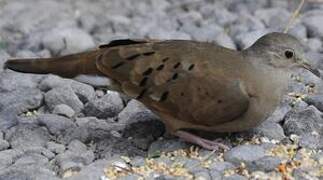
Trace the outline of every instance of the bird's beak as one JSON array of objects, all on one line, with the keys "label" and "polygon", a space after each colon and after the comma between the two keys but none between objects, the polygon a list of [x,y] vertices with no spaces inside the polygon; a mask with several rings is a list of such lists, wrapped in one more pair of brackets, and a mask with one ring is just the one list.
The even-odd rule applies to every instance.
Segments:
[{"label": "bird's beak", "polygon": [[316,69],[312,67],[308,61],[309,60],[303,59],[299,64],[302,68],[306,69],[311,72],[318,77],[320,77],[320,72]]}]

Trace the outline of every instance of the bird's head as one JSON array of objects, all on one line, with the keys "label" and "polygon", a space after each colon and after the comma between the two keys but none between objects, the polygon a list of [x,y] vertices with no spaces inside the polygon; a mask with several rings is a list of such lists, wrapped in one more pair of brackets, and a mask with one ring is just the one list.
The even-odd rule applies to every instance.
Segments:
[{"label": "bird's head", "polygon": [[268,64],[276,68],[287,68],[289,69],[295,67],[299,67],[304,68],[308,70],[317,76],[321,76],[318,70],[313,68],[312,67],[307,60],[304,55],[304,49],[300,41],[294,37],[285,33],[273,32],[275,33],[270,33],[263,36],[256,41],[248,50],[256,54],[263,56],[268,58],[263,58],[266,62]]}]

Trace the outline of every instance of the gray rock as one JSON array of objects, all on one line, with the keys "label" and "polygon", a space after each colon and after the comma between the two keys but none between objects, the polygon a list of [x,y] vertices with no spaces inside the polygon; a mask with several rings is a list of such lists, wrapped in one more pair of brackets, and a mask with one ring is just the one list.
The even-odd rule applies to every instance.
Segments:
[{"label": "gray rock", "polygon": [[175,151],[175,150],[188,148],[190,145],[176,139],[171,139],[173,140],[161,140],[153,142],[150,146],[148,151],[148,155],[150,156],[154,156],[156,154],[160,154],[162,152],[168,152]]},{"label": "gray rock", "polygon": [[51,134],[58,135],[60,134],[67,129],[75,127],[74,123],[69,119],[62,116],[51,114],[42,114],[41,116],[40,114],[37,120],[40,125],[45,125]]},{"label": "gray rock", "polygon": [[77,140],[73,140],[68,146],[68,150],[63,153],[58,155],[55,157],[55,161],[58,165],[60,169],[61,174],[62,173],[69,169],[75,170],[79,170],[83,167],[91,163],[94,159],[94,154],[91,150],[87,150],[87,147],[81,142]]},{"label": "gray rock", "polygon": [[234,24],[230,24],[230,34],[232,37],[236,37],[239,34],[245,34],[248,32],[258,30],[265,29],[265,26],[263,22],[254,16],[253,16],[248,13],[242,13]]},{"label": "gray rock", "polygon": [[[136,180],[141,178],[141,176],[135,174],[131,174],[129,175],[123,176],[117,179],[122,180]],[[147,178],[151,179],[150,178],[159,180],[161,178],[162,179],[165,177],[158,176],[157,178],[153,175],[151,175]]]},{"label": "gray rock", "polygon": [[81,171],[77,174],[73,176],[66,178],[66,180],[83,180],[96,179],[100,179],[103,175],[104,177],[104,169],[108,166],[106,165],[110,163],[106,160],[98,160],[81,169]]},{"label": "gray rock", "polygon": [[57,28],[44,34],[44,36],[42,40],[42,43],[45,48],[50,50],[53,54],[58,55],[66,55],[66,54],[79,52],[95,47],[94,41],[93,40],[91,36],[86,32],[80,29],[76,28]]},{"label": "gray rock", "polygon": [[299,146],[302,147],[312,149],[322,149],[323,147],[323,138],[318,135],[306,134],[305,134],[301,136],[299,140]]},{"label": "gray rock", "polygon": [[247,178],[243,176],[235,174],[234,175],[228,176],[223,178],[223,180],[247,180]]},{"label": "gray rock", "polygon": [[2,140],[4,138],[4,134],[0,129],[0,139]]},{"label": "gray rock", "polygon": [[219,26],[216,24],[210,24],[203,26],[203,28],[197,27],[196,27],[189,25],[187,28],[185,25],[182,27],[184,31],[192,36],[192,39],[200,41],[205,41],[214,42],[220,34],[221,33],[223,33],[223,28]]},{"label": "gray rock", "polygon": [[294,36],[300,40],[305,40],[307,37],[307,31],[306,27],[302,24],[299,23],[294,25],[289,29],[288,34],[290,34]]},{"label": "gray rock", "polygon": [[0,151],[2,151],[9,148],[10,145],[6,140],[0,139]]},{"label": "gray rock", "polygon": [[53,110],[53,113],[59,115],[63,115],[63,116],[71,118],[73,115],[74,117],[75,112],[72,108],[65,104],[58,104],[60,105],[56,105]]},{"label": "gray rock", "polygon": [[268,117],[266,121],[270,121],[272,122],[279,123],[283,121],[285,116],[286,116],[286,115],[292,108],[289,104],[289,100],[285,98],[284,97],[284,102],[280,104],[272,114]]},{"label": "gray rock", "polygon": [[228,151],[224,154],[224,158],[225,160],[239,165],[242,161],[243,162],[247,164],[260,159],[264,157],[265,155],[265,151],[262,147],[255,145],[242,145],[240,146],[234,147],[234,148]]},{"label": "gray rock", "polygon": [[247,164],[248,168],[252,171],[260,171],[269,172],[275,170],[281,162],[281,159],[277,157],[267,156]]},{"label": "gray rock", "polygon": [[236,36],[235,39],[236,42],[238,46],[238,49],[243,49],[247,48],[252,45],[255,41],[268,32],[267,30],[256,30],[254,31],[249,32],[245,33],[242,33]]},{"label": "gray rock", "polygon": [[212,180],[222,180],[222,173],[218,171],[214,170],[210,170],[210,175]]},{"label": "gray rock", "polygon": [[283,25],[284,27],[287,21],[288,23],[289,16],[290,18],[290,14],[286,9],[280,8],[268,8],[266,9],[260,9],[255,12],[255,16],[262,20],[265,24],[268,27],[273,28],[277,30],[281,30]]},{"label": "gray rock", "polygon": [[234,42],[230,36],[226,33],[222,32],[223,33],[219,33],[215,38],[214,41],[218,44],[224,47],[232,49],[236,49],[236,46]]},{"label": "gray rock", "polygon": [[76,122],[78,126],[79,127],[70,129],[64,135],[64,140],[65,142],[69,142],[74,139],[77,139],[83,142],[94,141],[98,140],[105,139],[111,136],[111,132],[112,130],[116,130],[116,131],[124,128],[124,126],[117,123],[112,122],[108,122],[105,120],[98,119],[94,117],[86,117],[84,118],[78,118],[77,117]]},{"label": "gray rock", "polygon": [[209,167],[210,171],[214,171],[223,172],[229,169],[234,169],[235,167],[232,163],[224,161],[222,162],[220,162],[216,161],[212,163]]},{"label": "gray rock", "polygon": [[36,164],[44,166],[46,166],[49,161],[48,160],[46,157],[39,154],[33,153],[29,154],[25,154],[21,157],[15,161],[14,165],[18,166],[23,165],[29,165]]},{"label": "gray rock", "polygon": [[314,131],[319,132],[323,132],[322,128],[323,126],[323,121],[321,115],[322,113],[319,111],[313,106],[310,106],[304,110],[295,113],[291,112],[286,116],[285,121],[283,127],[287,135],[294,134],[301,135],[306,133],[310,133]]},{"label": "gray rock", "polygon": [[154,120],[150,121],[138,122],[127,125],[125,129],[123,131],[123,137],[130,139],[129,141],[131,142],[137,147],[141,149],[146,150],[150,147],[149,146],[154,140],[163,135],[164,131],[164,125],[159,121]]},{"label": "gray rock", "polygon": [[198,179],[208,180],[212,180],[212,178],[209,172],[205,169],[204,171],[201,171],[194,173],[194,177]]},{"label": "gray rock", "polygon": [[4,43],[4,42],[1,41],[1,36],[0,39],[0,72],[4,71],[3,70],[3,66],[6,60],[10,57],[8,53],[4,50],[3,51],[2,47]]},{"label": "gray rock", "polygon": [[63,87],[58,87],[53,89],[49,91],[45,94],[45,102],[47,106],[51,109],[54,109],[56,105],[63,104],[65,104],[69,106],[76,112],[80,112],[83,108],[84,107],[82,102],[79,99],[74,92],[71,87],[67,86],[61,86]]},{"label": "gray rock", "polygon": [[102,98],[94,100],[89,102],[85,105],[84,112],[86,116],[95,116],[95,117],[103,119],[116,116],[123,108],[123,101],[118,93],[114,92],[109,92],[109,93],[103,96]]},{"label": "gray rock", "polygon": [[304,100],[307,104],[315,106],[316,108],[322,112],[323,112],[323,95],[319,94],[315,95],[308,95]]},{"label": "gray rock", "polygon": [[310,170],[308,168],[307,170],[301,169],[295,169],[292,174],[292,176],[296,179],[312,180],[319,180],[322,178],[320,177],[316,177],[310,173],[309,174]]},{"label": "gray rock", "polygon": [[308,33],[310,37],[318,37],[322,38],[323,36],[323,26],[321,22],[323,21],[323,17],[322,14],[323,14],[321,10],[312,10],[314,11],[309,11],[304,14],[302,18],[302,20],[303,24],[307,27]]},{"label": "gray rock", "polygon": [[11,92],[3,93],[0,94],[0,111],[1,111],[9,106],[13,107],[15,103],[16,106],[17,104],[16,108],[28,110],[29,109],[35,109],[39,107],[42,104],[43,96],[40,90],[34,89],[24,88],[26,89],[18,89]]},{"label": "gray rock", "polygon": [[49,75],[41,81],[39,85],[39,88],[43,91],[48,91],[54,88],[65,86],[70,86],[74,92],[83,103],[85,103],[89,101],[90,100],[94,99],[95,95],[95,92],[93,87],[86,84],[81,83],[73,80],[68,79],[64,79],[60,77],[53,75]]},{"label": "gray rock", "polygon": [[19,158],[23,153],[22,151],[14,150],[15,149],[12,149],[8,150],[0,151],[0,169],[7,167],[13,164],[15,160]]},{"label": "gray rock", "polygon": [[60,180],[53,171],[48,169],[49,168],[44,167],[41,165],[35,164],[37,165],[25,164],[24,165],[10,166],[12,167],[0,171],[0,179],[9,180],[44,180],[42,179],[51,180]]},{"label": "gray rock", "polygon": [[19,125],[12,128],[8,131],[7,131],[5,139],[10,143],[12,148],[22,150],[44,147],[46,143],[49,139],[49,136],[48,131],[41,127],[34,127],[30,125]]},{"label": "gray rock", "polygon": [[1,73],[0,84],[0,92],[6,92],[13,91],[17,89],[33,89],[37,88],[38,83],[42,77],[41,75],[26,74],[14,72],[9,72],[9,69],[8,72],[3,72]]},{"label": "gray rock", "polygon": [[158,117],[149,110],[141,103],[135,100],[131,100],[127,105],[118,115],[118,122],[122,124],[128,124],[140,121],[146,121],[158,119]]},{"label": "gray rock", "polygon": [[279,124],[272,121],[267,121],[269,120],[265,121],[257,127],[250,131],[257,134],[258,134],[262,136],[268,137],[270,139],[281,140],[285,138],[284,132],[283,128]]},{"label": "gray rock", "polygon": [[215,22],[220,25],[223,26],[233,23],[235,20],[239,18],[239,16],[231,12],[224,8],[222,8],[218,6],[218,8],[214,11],[215,15]]},{"label": "gray rock", "polygon": [[313,51],[318,52],[322,50],[322,41],[320,39],[316,38],[309,38],[306,43],[310,50]]},{"label": "gray rock", "polygon": [[50,141],[46,144],[47,149],[56,154],[59,154],[64,152],[66,148],[65,147],[63,144],[60,144]]}]

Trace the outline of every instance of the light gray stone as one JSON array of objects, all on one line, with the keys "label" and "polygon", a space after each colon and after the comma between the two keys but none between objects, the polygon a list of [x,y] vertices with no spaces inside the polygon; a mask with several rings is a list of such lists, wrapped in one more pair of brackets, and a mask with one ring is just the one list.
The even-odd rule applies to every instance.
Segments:
[{"label": "light gray stone", "polygon": [[150,146],[148,151],[148,155],[153,155],[157,153],[175,151],[175,150],[188,148],[190,145],[180,141],[173,139],[175,140],[161,140],[153,142]]},{"label": "light gray stone", "polygon": [[58,115],[62,115],[66,117],[71,118],[73,115],[74,117],[75,112],[72,108],[65,104],[58,104],[60,105],[56,105],[53,110],[53,113]]},{"label": "light gray stone", "polygon": [[59,154],[64,152],[66,148],[65,147],[63,144],[60,144],[50,141],[46,143],[46,145],[47,149],[56,154]]},{"label": "light gray stone", "polygon": [[90,100],[94,99],[95,95],[95,92],[93,87],[86,84],[81,83],[73,80],[68,79],[64,79],[55,75],[49,75],[41,81],[39,85],[39,88],[43,91],[48,91],[54,88],[66,86],[70,86],[74,92],[83,103],[85,103],[89,101]]},{"label": "light gray stone", "polygon": [[305,134],[301,136],[299,140],[299,146],[304,147],[302,148],[317,149],[322,149],[323,147],[323,139],[322,137],[318,135],[309,134]]},{"label": "light gray stone", "polygon": [[33,153],[29,154],[25,154],[21,157],[15,161],[14,165],[18,166],[19,165],[27,165],[36,164],[46,166],[49,161],[48,160],[46,157],[39,154]]},{"label": "light gray stone", "polygon": [[322,50],[322,41],[320,39],[316,38],[309,38],[306,43],[310,50],[316,52],[318,52]]},{"label": "light gray stone", "polygon": [[235,39],[235,40],[237,44],[239,49],[245,49],[249,47],[258,39],[262,36],[269,32],[266,30],[256,30],[254,31],[249,32],[245,33],[242,33],[236,36]]},{"label": "light gray stone", "polygon": [[17,106],[17,108],[28,110],[26,109],[35,109],[41,105],[42,103],[43,98],[43,94],[38,89],[34,89],[26,88],[24,89],[18,89],[11,92],[3,93],[0,94],[0,111],[4,110],[4,109],[14,105],[15,103]]},{"label": "light gray stone", "polygon": [[264,157],[265,155],[265,151],[262,147],[255,145],[243,145],[235,147],[234,148],[228,151],[224,154],[224,158],[225,160],[239,165],[242,162],[247,163],[245,164],[250,163],[254,161],[256,161]]},{"label": "light gray stone", "polygon": [[71,87],[67,86],[61,86],[63,87],[58,87],[53,89],[49,91],[45,94],[45,102],[47,106],[51,109],[54,109],[56,105],[65,104],[71,107],[76,113],[80,112],[83,108],[84,106],[83,104],[74,92]]},{"label": "light gray stone", "polygon": [[309,11],[304,14],[302,20],[303,24],[306,26],[310,37],[318,37],[322,38],[323,36],[323,26],[321,22],[323,21],[323,14],[321,10],[312,10],[314,11]]},{"label": "light gray stone", "polygon": [[307,96],[304,100],[307,104],[315,106],[316,108],[322,112],[323,112],[323,95],[321,94],[317,94],[315,95],[311,95]]},{"label": "light gray stone", "polygon": [[8,150],[0,151],[0,169],[5,168],[13,164],[15,160],[19,158],[23,153],[24,152],[17,150],[12,149]]},{"label": "light gray stone", "polygon": [[284,132],[283,128],[279,124],[272,121],[267,121],[269,120],[265,121],[257,127],[250,131],[259,135],[267,137],[270,139],[281,140],[285,138]]},{"label": "light gray stone", "polygon": [[285,121],[283,127],[287,135],[293,134],[300,135],[307,133],[311,133],[315,131],[319,133],[323,132],[323,121],[321,115],[322,113],[315,108],[314,106],[310,106],[304,110],[294,113],[290,113],[286,116]]},{"label": "light gray stone", "polygon": [[268,27],[273,28],[277,30],[281,30],[284,27],[290,16],[290,14],[286,9],[280,8],[268,8],[264,9],[260,9],[256,11],[255,12],[255,16],[262,20],[265,24]]},{"label": "light gray stone", "polygon": [[12,128],[8,131],[7,131],[5,139],[10,143],[12,148],[16,149],[23,150],[38,148],[44,147],[46,143],[49,139],[49,135],[46,129],[45,128],[37,127],[30,125],[19,125]]},{"label": "light gray stone", "polygon": [[44,34],[42,41],[43,46],[48,49],[54,54],[59,55],[65,55],[71,53],[75,53],[90,49],[91,48],[95,47],[94,41],[93,40],[91,36],[86,32],[81,29],[75,28],[56,28]]},{"label": "light gray stone", "polygon": [[110,163],[106,160],[98,160],[81,169],[81,171],[77,174],[73,176],[66,178],[66,180],[84,180],[95,179],[99,179],[103,176],[105,176],[104,174],[104,170],[107,166]]},{"label": "light gray stone", "polygon": [[79,170],[83,167],[90,164],[94,159],[94,153],[90,150],[87,149],[86,145],[85,145],[81,142],[77,140],[73,140],[68,146],[68,150],[63,153],[60,154],[55,157],[55,160],[58,165],[60,169],[61,174],[62,173],[69,169]]},{"label": "light gray stone", "polygon": [[267,156],[247,164],[248,168],[253,171],[259,171],[268,172],[273,171],[278,167],[282,160],[279,158],[277,157]]},{"label": "light gray stone", "polygon": [[6,140],[0,139],[0,151],[2,151],[8,149],[10,145]]},{"label": "light gray stone", "polygon": [[135,100],[131,100],[127,105],[118,115],[118,122],[124,124],[128,124],[141,121],[145,121],[157,119],[159,118],[149,110],[141,103],[140,102]]},{"label": "light gray stone", "polygon": [[69,119],[65,117],[53,114],[41,114],[43,115],[39,115],[37,120],[40,125],[45,125],[47,129],[48,129],[50,133],[55,135],[59,135],[64,131],[70,128],[71,128],[75,127],[74,123]]},{"label": "light gray stone", "polygon": [[95,116],[95,117],[104,119],[106,118],[118,116],[119,111],[120,113],[124,106],[123,103],[123,101],[118,93],[110,91],[110,92],[105,95],[101,98],[97,99],[93,101],[88,102],[85,106],[84,111],[85,115],[90,116]]}]

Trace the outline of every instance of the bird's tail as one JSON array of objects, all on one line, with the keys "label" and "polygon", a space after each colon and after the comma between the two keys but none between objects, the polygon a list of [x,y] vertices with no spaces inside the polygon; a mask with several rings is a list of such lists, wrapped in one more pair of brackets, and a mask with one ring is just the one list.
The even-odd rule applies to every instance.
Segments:
[{"label": "bird's tail", "polygon": [[58,75],[63,77],[72,78],[82,74],[100,75],[101,73],[96,66],[96,60],[97,56],[101,53],[100,49],[87,52],[69,55],[64,56],[60,57],[48,58],[42,58],[20,59],[13,59],[9,60],[5,63],[4,67],[12,70],[26,73],[30,73],[45,74],[50,73]]}]

